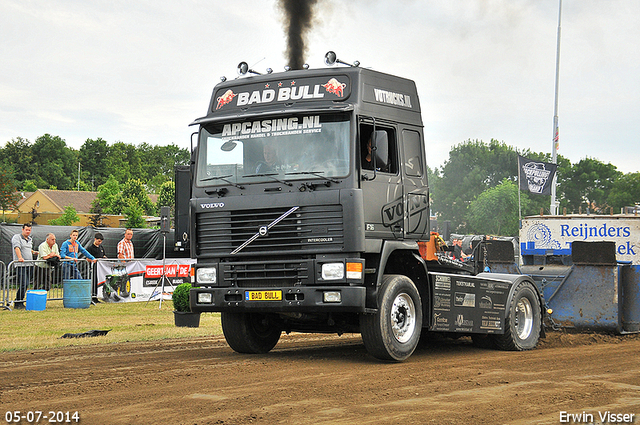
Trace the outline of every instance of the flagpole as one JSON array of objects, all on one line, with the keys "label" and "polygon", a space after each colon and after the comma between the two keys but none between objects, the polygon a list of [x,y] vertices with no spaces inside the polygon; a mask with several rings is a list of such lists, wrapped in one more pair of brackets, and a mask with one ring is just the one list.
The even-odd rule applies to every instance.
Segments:
[{"label": "flagpole", "polygon": [[520,187],[521,181],[521,168],[520,159],[519,155],[517,160],[518,168],[518,195],[519,215],[519,229],[522,229],[522,224],[521,205],[521,191]]},{"label": "flagpole", "polygon": [[[559,139],[558,118],[558,98],[559,76],[560,47],[561,31],[561,22],[562,0],[559,0],[559,10],[558,19],[557,40],[556,67],[555,92],[554,117],[554,123],[552,145],[552,163],[557,164],[557,151]],[[551,197],[550,210],[552,216],[557,214],[556,194],[557,174],[556,172],[553,179],[551,189]]]}]

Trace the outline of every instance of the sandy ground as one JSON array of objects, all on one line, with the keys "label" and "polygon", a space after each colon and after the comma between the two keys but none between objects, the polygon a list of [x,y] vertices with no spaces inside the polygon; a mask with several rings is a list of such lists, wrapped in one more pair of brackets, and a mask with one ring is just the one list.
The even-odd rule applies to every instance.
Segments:
[{"label": "sandy ground", "polygon": [[[450,424],[522,424],[605,423],[599,416],[607,411],[640,423],[640,335],[616,336],[551,332],[536,350],[525,352],[505,352],[475,348],[468,338],[445,340],[434,338],[424,341],[410,359],[403,363],[381,363],[367,354],[359,335],[285,335],[271,353],[264,355],[243,355],[233,352],[221,337],[199,338],[140,343],[126,343],[0,354],[0,411],[6,424],[7,411],[40,412],[49,419],[22,423],[48,423],[55,412],[78,412],[81,424]],[[572,422],[565,420],[579,414],[588,415]]]}]

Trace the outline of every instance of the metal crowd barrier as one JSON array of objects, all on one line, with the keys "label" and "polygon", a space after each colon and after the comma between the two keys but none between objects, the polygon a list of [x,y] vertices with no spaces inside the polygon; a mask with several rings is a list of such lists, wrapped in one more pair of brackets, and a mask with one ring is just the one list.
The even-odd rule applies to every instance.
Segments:
[{"label": "metal crowd barrier", "polygon": [[[26,307],[26,292],[31,289],[47,291],[47,301],[64,300],[63,287],[63,280],[70,278],[75,279],[90,279],[92,283],[91,297],[93,302],[111,302],[153,300],[160,300],[163,296],[163,288],[168,286],[172,290],[178,283],[173,279],[180,279],[180,276],[164,278],[164,274],[158,275],[153,278],[145,279],[145,267],[150,264],[158,265],[158,259],[140,258],[127,260],[111,259],[100,259],[96,262],[90,262],[86,259],[82,259],[75,262],[71,260],[60,261],[58,265],[52,266],[45,260],[34,260],[23,262],[12,262],[7,266],[0,262],[0,308],[11,309],[16,303],[23,303]],[[133,263],[141,263],[141,268],[136,270],[130,275],[126,265]],[[144,279],[141,284],[138,280],[134,289],[130,277]],[[162,263],[168,267],[176,263],[177,259],[171,259]],[[186,274],[185,281],[190,281],[190,277]]]},{"label": "metal crowd barrier", "polygon": [[6,282],[6,274],[7,276],[6,264],[0,260],[0,308],[5,309],[10,309],[8,305],[9,304],[8,299],[8,290]]},{"label": "metal crowd barrier", "polygon": [[[0,290],[0,307],[9,308],[9,304],[26,303],[26,292],[30,289],[43,290],[47,291],[47,301],[63,300],[63,279],[93,279],[95,269],[92,263],[85,259],[76,260],[61,260],[57,265],[51,265],[45,260],[13,261],[6,267],[0,263]],[[92,290],[92,298],[96,296],[95,284]]]}]

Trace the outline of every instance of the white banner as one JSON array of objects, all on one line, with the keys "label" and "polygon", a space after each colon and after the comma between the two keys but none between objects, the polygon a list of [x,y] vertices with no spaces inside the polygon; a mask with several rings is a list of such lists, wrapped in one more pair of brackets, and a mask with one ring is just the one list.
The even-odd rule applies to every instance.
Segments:
[{"label": "white banner", "polygon": [[175,286],[185,282],[190,282],[190,273],[191,265],[195,263],[196,259],[179,259],[165,259],[165,271],[163,280],[163,260],[136,260],[126,261],[98,260],[96,273],[98,285],[97,292],[98,299],[107,302],[129,302],[153,300],[159,300],[161,295],[164,299],[170,299]]},{"label": "white banner", "polygon": [[571,243],[575,241],[597,242],[602,241],[612,241],[616,243],[616,257],[618,261],[630,261],[635,265],[640,265],[640,218],[627,216],[581,216],[530,217],[523,219],[520,235],[520,241],[523,252],[527,250],[554,250],[558,255],[570,254]]}]

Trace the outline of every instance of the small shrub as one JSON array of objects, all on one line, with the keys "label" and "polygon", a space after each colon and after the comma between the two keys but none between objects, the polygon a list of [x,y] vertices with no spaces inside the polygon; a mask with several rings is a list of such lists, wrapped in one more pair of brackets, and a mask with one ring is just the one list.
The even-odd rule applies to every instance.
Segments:
[{"label": "small shrub", "polygon": [[175,311],[190,312],[189,293],[191,287],[191,283],[186,282],[177,286],[173,292],[172,297],[173,305]]}]

